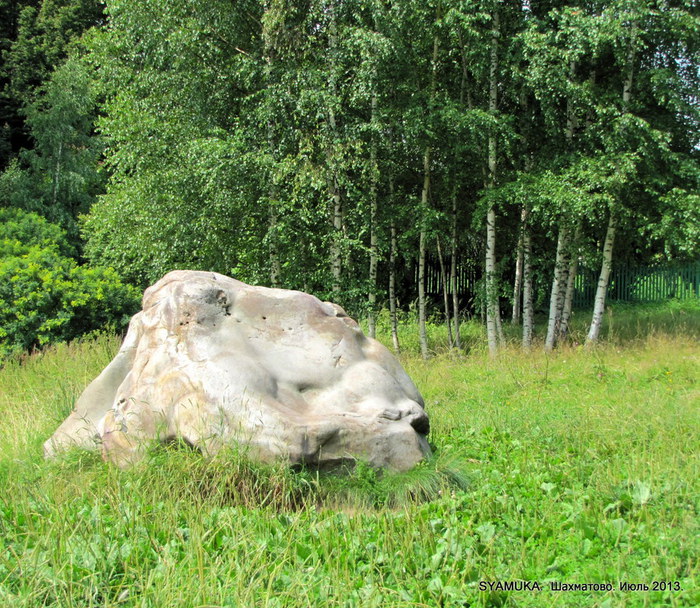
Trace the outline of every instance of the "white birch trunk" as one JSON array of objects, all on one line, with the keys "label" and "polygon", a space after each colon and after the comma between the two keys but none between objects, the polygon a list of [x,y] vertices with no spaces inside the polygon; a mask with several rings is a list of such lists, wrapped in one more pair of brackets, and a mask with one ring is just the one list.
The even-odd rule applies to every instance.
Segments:
[{"label": "white birch trunk", "polygon": [[[396,275],[395,267],[396,263],[397,247],[396,226],[392,218],[390,228],[390,235],[391,239],[390,246],[389,271],[389,303],[391,326],[392,341],[394,349],[397,353],[400,352],[400,345],[398,333],[397,305],[396,300]],[[393,200],[393,183],[391,183],[391,192]]]},{"label": "white birch trunk", "polygon": [[569,231],[563,224],[560,228],[558,238],[553,282],[550,297],[550,308],[547,333],[545,341],[545,350],[551,351],[555,345],[561,319],[561,312],[563,308],[566,280],[566,274],[567,264],[566,253],[569,246]]},{"label": "white birch trunk", "polygon": [[[603,251],[603,259],[594,304],[592,320],[586,341],[588,345],[595,343],[599,337],[605,305],[607,290],[612,263],[612,256],[617,223],[615,209],[611,207]],[[627,71],[623,85],[622,100],[622,106],[623,114],[627,112],[631,100],[634,77],[634,67],[636,52],[636,39],[638,31],[638,25],[636,21],[631,26],[630,46],[627,57]]]},{"label": "white birch trunk", "polygon": [[[377,221],[377,212],[378,208],[377,193],[377,177],[378,173],[377,160],[377,152],[375,134],[373,130],[370,154],[370,163],[372,174],[370,184],[370,241],[369,274],[368,315],[368,332],[370,337],[376,338],[376,319],[378,248]],[[372,111],[372,116],[371,121],[374,127],[376,123],[377,97],[375,92],[373,92],[371,105]]]},{"label": "white birch trunk", "polygon": [[532,271],[532,252],[531,235],[529,223],[523,225],[523,337],[522,344],[524,349],[527,350],[531,349],[534,324],[533,282]]},{"label": "white birch trunk", "polygon": [[[428,144],[425,149],[423,161],[424,180],[421,195],[421,228],[419,242],[419,339],[422,358],[427,359],[429,355],[428,348],[426,323],[427,319],[425,287],[425,270],[427,245],[426,222],[426,217],[429,204],[429,197],[431,177],[430,165],[431,161],[431,148]],[[436,76],[438,53],[438,38],[436,34],[434,37],[430,91],[430,98],[431,106],[435,95],[437,82]]]},{"label": "white birch trunk", "polygon": [[595,297],[593,315],[591,324],[587,338],[587,343],[590,344],[596,342],[599,336],[605,307],[606,296],[610,273],[612,265],[612,257],[616,228],[616,219],[613,211],[611,212],[605,239],[603,251],[603,260]]},{"label": "white birch trunk", "polygon": [[452,209],[452,233],[451,235],[452,241],[450,279],[451,288],[453,303],[452,302],[454,344],[457,349],[461,349],[460,325],[459,318],[459,300],[457,278],[457,197],[456,192],[453,192]]},{"label": "white birch trunk", "polygon": [[436,240],[438,256],[441,274],[441,285],[443,294],[445,321],[448,334],[448,340],[449,348],[452,348],[454,344],[453,341],[451,321],[450,302],[446,270],[439,236],[438,236]]},{"label": "white birch trunk", "polygon": [[498,343],[499,348],[503,348],[505,345],[505,339],[502,322],[502,318],[500,312],[500,308],[498,308],[495,316],[496,328]]},{"label": "white birch trunk", "polygon": [[428,206],[428,200],[430,184],[430,160],[431,152],[430,147],[426,147],[424,154],[424,178],[421,196],[421,227],[419,241],[418,292],[419,324],[419,340],[422,359],[427,359],[429,355],[428,351],[427,332],[426,324],[427,320],[426,306],[425,279],[426,251],[427,247],[426,220],[426,213]]},{"label": "white birch trunk", "polygon": [[623,87],[623,113],[627,112],[631,100],[633,83],[634,83],[634,66],[636,55],[636,40],[638,33],[638,25],[636,21],[631,24],[630,45],[627,56],[627,71]]},{"label": "white birch trunk", "polygon": [[[498,349],[498,322],[495,315],[500,315],[498,307],[498,297],[496,279],[496,258],[495,254],[496,240],[496,214],[495,209],[492,205],[487,211],[486,224],[486,243],[485,266],[487,337],[489,352],[492,357],[496,356]],[[493,14],[493,22],[491,38],[489,79],[489,112],[493,117],[497,110],[498,91],[497,87],[498,49],[498,41],[500,33],[500,27],[498,11],[496,8]],[[491,132],[488,139],[488,177],[487,188],[494,188],[496,183],[497,167],[497,149],[495,133]]]},{"label": "white birch trunk", "polygon": [[574,254],[572,257],[569,267],[566,290],[559,332],[559,339],[564,339],[568,335],[569,325],[572,313],[574,291],[575,289],[575,281],[578,270],[578,255]]},{"label": "white birch trunk", "polygon": [[[550,298],[550,310],[548,324],[548,329],[545,341],[545,350],[550,351],[555,347],[560,335],[561,323],[563,315],[569,272],[570,238],[570,232],[562,215],[557,245],[553,283]],[[565,138],[570,152],[573,152],[573,144],[575,124],[576,120],[572,98],[568,96],[566,108]],[[576,70],[576,62],[572,60],[569,65],[569,81],[573,82]],[[567,213],[563,210],[562,214]]]},{"label": "white birch trunk", "polygon": [[513,292],[513,299],[511,323],[515,325],[519,324],[521,315],[522,282],[523,268],[523,225],[527,217],[526,209],[523,207],[521,214],[521,226],[518,240],[517,249],[515,273]]},{"label": "white birch trunk", "polygon": [[332,280],[332,290],[334,294],[339,295],[341,290],[342,266],[342,214],[342,200],[337,183],[335,175],[332,175],[330,182],[330,190],[332,202],[332,231],[330,249],[330,257]]},{"label": "white birch trunk", "polygon": [[495,223],[496,217],[494,209],[490,208],[487,213],[487,221],[486,256],[485,262],[486,284],[486,316],[487,336],[489,352],[491,356],[495,356],[498,351],[496,316],[498,312],[496,299],[497,299],[495,280]]},{"label": "white birch trunk", "polygon": [[581,225],[579,221],[576,227],[571,247],[571,251],[569,257],[569,265],[567,273],[567,280],[561,317],[557,340],[563,339],[568,335],[569,325],[572,313],[574,290],[575,292],[575,282],[578,270],[579,245],[581,236]]},{"label": "white birch trunk", "polygon": [[[327,163],[329,171],[327,179],[331,203],[331,215],[332,231],[330,243],[330,261],[332,281],[332,291],[335,298],[339,297],[341,291],[342,271],[343,211],[337,165],[338,160],[335,153],[335,141],[328,144],[327,155]],[[337,135],[337,128],[335,112],[333,108],[333,101],[337,96],[337,85],[334,73],[332,69],[329,81],[329,88],[331,96],[331,102],[328,108],[328,122],[334,141]],[[331,15],[331,30],[329,38],[329,51],[334,54],[336,43],[336,5],[332,2],[330,7]]]}]

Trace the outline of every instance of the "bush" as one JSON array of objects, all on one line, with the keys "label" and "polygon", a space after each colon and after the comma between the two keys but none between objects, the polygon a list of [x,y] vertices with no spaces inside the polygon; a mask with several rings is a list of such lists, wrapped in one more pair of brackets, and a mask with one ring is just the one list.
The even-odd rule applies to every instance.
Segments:
[{"label": "bush", "polygon": [[14,353],[56,342],[70,340],[88,332],[103,328],[122,329],[138,307],[139,291],[123,283],[115,271],[109,268],[79,266],[75,260],[65,255],[69,248],[62,230],[34,214],[16,210],[2,209],[0,215],[2,222],[0,232],[0,359]]},{"label": "bush", "polygon": [[74,249],[68,242],[65,232],[58,226],[49,222],[44,218],[33,212],[27,212],[16,208],[9,207],[0,209],[0,258],[11,256],[22,255],[35,245],[54,249],[64,256],[71,256],[75,253]]}]

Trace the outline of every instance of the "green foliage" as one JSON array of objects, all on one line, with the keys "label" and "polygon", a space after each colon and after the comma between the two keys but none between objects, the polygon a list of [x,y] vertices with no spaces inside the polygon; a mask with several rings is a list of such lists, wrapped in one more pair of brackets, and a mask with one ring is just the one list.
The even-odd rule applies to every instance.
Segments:
[{"label": "green foliage", "polygon": [[27,108],[41,95],[40,86],[49,79],[52,72],[61,66],[68,54],[75,51],[76,43],[84,31],[102,21],[104,3],[96,0],[1,0],[0,8],[0,170],[4,169],[22,150],[31,150],[33,145],[26,119]]},{"label": "green foliage", "polygon": [[123,283],[114,270],[106,268],[79,266],[74,259],[65,256],[69,247],[62,230],[37,215],[14,209],[0,209],[0,217],[3,221],[0,238],[0,358],[54,342],[71,340],[85,333],[103,328],[122,329],[137,307],[139,291]]},{"label": "green foliage", "polygon": [[[636,243],[645,227],[656,224],[675,199],[663,198],[673,186],[693,191],[672,155],[687,156],[694,148],[679,135],[698,112],[687,93],[692,77],[683,65],[695,65],[691,32],[694,21],[684,7],[656,9],[615,0],[584,8],[567,2],[535,3],[526,10],[516,3],[369,4],[355,1],[317,5],[204,2],[197,6],[176,0],[155,8],[151,2],[114,0],[108,4],[109,26],[89,38],[89,58],[106,98],[99,126],[108,143],[106,161],[112,175],[106,194],[92,209],[82,229],[91,261],[113,265],[128,279],[145,285],[175,267],[209,268],[257,282],[271,282],[276,258],[282,284],[345,300],[354,309],[368,286],[369,215],[376,208],[375,229],[381,276],[385,274],[390,219],[400,234],[400,256],[413,265],[421,227],[425,224],[431,250],[447,230],[451,199],[456,199],[457,245],[461,255],[482,256],[467,228],[483,224],[482,211],[497,197],[500,211],[498,248],[508,264],[516,235],[516,204],[533,210],[539,266],[549,272],[552,244],[560,220],[582,224],[580,246],[587,255],[599,240],[611,208],[621,215],[623,237]],[[487,110],[491,27],[496,9],[502,19],[498,67],[499,111]],[[483,194],[488,133],[497,139],[500,191]],[[432,153],[429,208],[421,208],[422,159],[427,145]],[[628,56],[635,60],[633,104],[624,105],[621,84],[628,72]],[[343,293],[334,293],[333,260],[340,258]],[[678,236],[666,230],[653,244]],[[653,96],[668,87],[661,102]],[[654,56],[656,42],[664,49]]]},{"label": "green foliage", "polygon": [[36,191],[37,209],[50,220],[63,226],[75,237],[77,232],[75,223],[78,215],[87,212],[95,197],[103,188],[103,177],[99,171],[98,162],[102,151],[101,140],[93,135],[93,122],[96,109],[96,97],[89,66],[76,57],[71,57],[57,68],[43,86],[39,88],[39,95],[36,101],[27,107],[27,123],[35,143],[33,150],[26,152],[23,156]]},{"label": "green foliage", "polygon": [[664,211],[659,222],[649,226],[648,231],[652,236],[662,240],[665,244],[666,253],[670,258],[696,260],[700,258],[700,195],[695,192],[689,192],[679,188],[675,188],[663,196],[662,201]]},{"label": "green foliage", "polygon": [[38,2],[26,1],[20,3],[18,13],[15,17],[17,30],[3,58],[10,77],[6,92],[24,104],[33,100],[36,90],[63,61],[84,31],[100,22],[103,16],[103,3],[96,0],[42,0]]},{"label": "green foliage", "polygon": [[[227,40],[235,39],[238,48],[250,48],[251,27],[240,3],[236,7],[213,3],[197,7],[174,1],[158,8],[159,18],[153,19],[153,6],[147,2],[115,2],[110,5],[111,29],[91,37],[91,60],[97,68],[106,97],[105,112],[98,126],[109,142],[107,162],[112,174],[107,193],[93,208],[84,225],[88,257],[96,263],[112,265],[129,280],[145,286],[173,268],[208,269],[253,280],[266,260],[259,247],[265,235],[266,213],[259,205],[262,163],[240,117],[241,94],[252,86],[247,80],[256,74],[257,67],[247,54],[233,50]],[[234,272],[241,264],[248,276]],[[254,3],[248,3],[253,15],[259,10]],[[203,35],[210,28],[216,34]]]},{"label": "green foliage", "polygon": [[42,249],[55,249],[61,256],[72,256],[74,252],[67,239],[64,231],[58,226],[49,222],[38,214],[11,207],[0,208],[0,258],[20,255],[28,252],[30,248],[35,246]]},{"label": "green foliage", "polygon": [[0,321],[0,357],[55,342],[71,340],[85,333],[103,328],[122,329],[138,306],[138,291],[122,282],[114,270],[102,268],[89,268],[77,265],[74,260],[60,256],[54,249],[32,246],[24,254],[3,258],[0,262]]},{"label": "green foliage", "polygon": [[[399,296],[404,306],[415,299],[418,244],[422,234],[429,259],[436,257],[438,241],[446,262],[454,250],[460,264],[479,265],[484,259],[482,240],[486,209],[497,208],[495,256],[501,305],[511,297],[521,209],[529,212],[537,305],[546,305],[558,233],[566,227],[577,239],[565,248],[586,267],[600,265],[600,245],[609,216],[617,220],[615,256],[639,263],[663,259],[692,259],[697,256],[698,123],[698,19],[691,0],[670,3],[608,0],[586,4],[565,0],[526,3],[465,0],[370,2],[359,0],[294,3],[285,1],[147,0],[0,0],[0,66],[0,204],[35,211],[66,229],[73,254],[113,268],[126,280],[143,287],[174,268],[216,270],[250,282],[301,289],[341,302],[352,314],[366,309],[367,293],[386,295],[390,231],[398,235]],[[492,165],[497,177],[495,188],[485,188]],[[491,43],[497,16],[500,32],[496,47]],[[481,297],[470,293],[470,314]]]},{"label": "green foliage", "polygon": [[[113,266],[126,278],[140,285],[146,285],[155,281],[168,271],[179,268],[214,270],[245,280],[256,281],[256,271],[264,261],[255,258],[259,251],[254,244],[264,236],[259,229],[263,219],[247,203],[253,197],[246,176],[255,171],[255,159],[235,137],[219,132],[210,136],[183,140],[151,167],[142,169],[139,179],[112,186],[109,193],[98,201],[84,225],[84,232],[88,239],[85,252],[94,263]],[[236,271],[242,261],[245,274]]]},{"label": "green foliage", "polygon": [[100,139],[94,136],[92,123],[96,109],[96,97],[87,65],[76,57],[71,57],[54,71],[44,84],[37,89],[37,99],[26,107],[26,122],[35,145],[31,150],[23,150],[0,176],[0,194],[3,204],[37,212],[65,229],[76,250],[78,243],[77,216],[88,211],[96,195],[104,187],[104,176],[99,169],[98,162],[102,149]]}]

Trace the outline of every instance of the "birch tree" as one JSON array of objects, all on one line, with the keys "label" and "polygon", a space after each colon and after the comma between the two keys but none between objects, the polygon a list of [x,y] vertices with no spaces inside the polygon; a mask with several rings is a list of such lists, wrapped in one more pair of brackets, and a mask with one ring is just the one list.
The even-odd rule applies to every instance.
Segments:
[{"label": "birch tree", "polygon": [[[490,355],[494,358],[498,351],[498,322],[500,318],[500,312],[498,304],[498,290],[496,270],[496,212],[494,204],[489,204],[486,215],[485,278],[486,318],[488,347]],[[500,32],[500,17],[497,4],[493,9],[489,62],[489,96],[488,111],[494,119],[498,108],[498,51]],[[488,138],[488,166],[487,189],[495,189],[497,178],[497,146],[496,135],[492,128]]]},{"label": "birch tree", "polygon": [[533,285],[532,262],[532,237],[528,214],[523,223],[522,242],[523,240],[523,322],[522,345],[525,350],[530,350],[532,343],[534,320]]},{"label": "birch tree", "polygon": [[[602,263],[595,296],[592,319],[586,340],[587,344],[595,343],[599,337],[604,312],[607,292],[613,257],[613,250],[617,228],[618,212],[614,204],[609,211],[609,216],[602,254]],[[621,110],[624,116],[628,111],[632,95],[632,89],[634,82],[635,67],[637,52],[639,24],[636,18],[632,17],[629,27],[628,45],[625,62],[623,67],[624,81],[622,89],[622,103]]]}]

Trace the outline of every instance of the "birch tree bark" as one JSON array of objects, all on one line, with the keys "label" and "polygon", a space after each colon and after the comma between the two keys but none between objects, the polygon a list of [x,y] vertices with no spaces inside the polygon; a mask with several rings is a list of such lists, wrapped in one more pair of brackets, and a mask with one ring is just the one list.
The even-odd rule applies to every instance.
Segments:
[{"label": "birch tree bark", "polygon": [[425,150],[423,159],[424,171],[424,178],[421,196],[421,228],[419,238],[418,294],[419,320],[419,340],[422,359],[427,359],[429,355],[428,351],[427,332],[426,324],[427,320],[426,305],[425,280],[426,253],[427,243],[427,233],[425,225],[426,221],[425,217],[427,212],[428,204],[428,198],[430,186],[430,155],[431,151],[428,145]]},{"label": "birch tree bark", "polygon": [[614,242],[617,224],[615,214],[611,212],[605,239],[603,251],[603,260],[595,297],[593,315],[591,324],[587,338],[587,344],[597,341],[600,332],[605,306],[606,296],[610,273],[612,265],[612,258]]},{"label": "birch tree bark", "polygon": [[[527,205],[523,204],[521,209],[520,224],[518,236],[517,247],[514,282],[513,287],[513,300],[511,322],[514,325],[518,325],[521,320],[522,312],[523,270],[523,241],[524,227],[527,220]],[[527,88],[523,88],[520,94],[520,128],[525,140],[529,143],[532,136],[530,132],[528,117],[530,114],[530,101],[529,97],[530,93]],[[526,172],[530,173],[532,162],[528,144],[526,145],[524,156],[524,168]]]},{"label": "birch tree bark", "polygon": [[571,245],[571,250],[569,254],[569,265],[567,273],[567,279],[564,300],[558,332],[557,340],[562,340],[567,337],[572,312],[575,283],[578,270],[578,261],[579,254],[578,249],[581,237],[581,224],[580,220],[576,227]]},{"label": "birch tree bark", "polygon": [[495,315],[496,329],[499,349],[505,347],[505,337],[502,322],[502,317],[500,313],[500,307]]},{"label": "birch tree bark", "polygon": [[341,244],[342,240],[342,200],[336,176],[334,172],[329,178],[328,185],[332,203],[332,231],[330,249],[330,259],[332,279],[332,290],[334,294],[340,294],[341,289],[342,267],[342,248]]},{"label": "birch tree bark", "polygon": [[532,253],[531,230],[527,216],[523,226],[523,336],[522,341],[523,349],[527,350],[531,349],[534,324],[533,287],[532,264]]},{"label": "birch tree bark", "polygon": [[[550,297],[550,308],[547,333],[545,341],[545,350],[550,351],[554,348],[560,335],[560,331],[567,290],[569,272],[570,240],[570,229],[567,224],[569,212],[565,208],[561,213],[553,282]],[[569,151],[573,151],[573,145],[575,122],[574,106],[571,94],[567,98],[565,124],[565,137]],[[576,62],[572,60],[569,65],[569,83],[573,82],[576,70]]]},{"label": "birch tree bark", "polygon": [[[420,216],[421,226],[419,240],[419,275],[418,279],[419,311],[419,338],[421,354],[424,359],[428,358],[428,348],[426,324],[427,320],[425,285],[425,270],[427,245],[426,218],[429,205],[429,196],[431,180],[431,146],[427,145],[424,152],[423,161],[423,185],[421,193],[421,209]],[[437,83],[438,38],[437,33],[433,40],[432,68],[429,101],[430,110],[432,109]],[[437,17],[439,16],[439,7]]]},{"label": "birch tree bark", "polygon": [[[573,299],[575,287],[575,281],[578,270],[578,256],[575,252],[571,257],[568,273],[566,290],[563,309],[560,323],[558,340],[562,340],[568,335],[569,323],[572,315]],[[575,244],[579,239],[574,239]]]},{"label": "birch tree bark", "polygon": [[452,198],[451,238],[452,242],[450,276],[450,281],[452,297],[453,325],[454,345],[457,349],[461,349],[460,325],[459,316],[459,300],[457,274],[457,195],[455,189]]},{"label": "birch tree bark", "polygon": [[[389,269],[389,303],[391,327],[392,343],[395,351],[400,353],[400,345],[398,333],[397,303],[396,300],[396,263],[397,247],[396,226],[392,217],[390,228],[390,246]],[[393,195],[393,183],[391,189]]]},{"label": "birch tree bark", "polygon": [[[593,315],[586,342],[589,345],[597,341],[600,333],[605,305],[609,277],[612,265],[613,250],[617,224],[617,219],[614,206],[610,210],[609,220],[603,250],[603,260],[595,297]],[[630,45],[626,60],[626,73],[623,85],[622,104],[622,113],[627,114],[631,100],[634,77],[634,66],[636,54],[636,46],[638,30],[638,24],[635,20],[631,25],[630,38]]]},{"label": "birch tree bark", "polygon": [[378,248],[377,213],[378,209],[377,192],[377,179],[378,175],[377,156],[377,146],[374,128],[376,127],[377,98],[376,91],[373,91],[371,102],[371,120],[372,126],[370,156],[370,168],[371,172],[370,187],[370,240],[369,273],[368,316],[368,335],[374,339],[376,335],[376,327]]},{"label": "birch tree bark", "polygon": [[[498,305],[498,297],[496,275],[496,212],[492,203],[487,210],[486,223],[485,285],[486,289],[486,317],[488,348],[491,356],[495,357],[498,351],[498,322],[496,316],[500,316]],[[494,8],[491,34],[489,76],[489,113],[494,117],[497,111],[498,93],[498,82],[497,78],[498,62],[498,45],[500,33],[500,26],[498,9]],[[497,150],[496,137],[492,128],[488,140],[488,176],[487,187],[491,189],[495,188],[497,173]]]},{"label": "birch tree bark", "polygon": [[523,205],[521,212],[521,222],[517,248],[513,294],[513,302],[511,324],[516,325],[520,323],[521,311],[522,288],[523,276],[523,240],[524,224],[527,217],[526,209]]},{"label": "birch tree bark", "polygon": [[437,236],[436,242],[441,274],[441,285],[443,294],[445,321],[448,334],[448,344],[451,349],[453,346],[453,342],[451,318],[450,305],[450,300],[448,290],[448,282],[444,260],[439,236]]},{"label": "birch tree bark", "polygon": [[554,348],[559,329],[566,287],[566,273],[568,265],[567,252],[569,245],[569,230],[564,224],[559,229],[553,282],[550,297],[550,308],[547,333],[545,341],[545,350],[550,351]]},{"label": "birch tree bark", "polygon": [[[329,78],[329,97],[326,110],[331,142],[327,143],[326,155],[328,168],[327,181],[331,204],[331,219],[332,229],[329,252],[331,275],[331,287],[334,297],[338,298],[341,292],[342,274],[343,209],[337,164],[339,160],[335,149],[338,138],[338,131],[334,106],[337,95],[336,73],[331,66]],[[330,17],[329,54],[332,58],[336,54],[337,38],[337,18],[335,1],[330,4]]]}]

